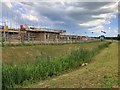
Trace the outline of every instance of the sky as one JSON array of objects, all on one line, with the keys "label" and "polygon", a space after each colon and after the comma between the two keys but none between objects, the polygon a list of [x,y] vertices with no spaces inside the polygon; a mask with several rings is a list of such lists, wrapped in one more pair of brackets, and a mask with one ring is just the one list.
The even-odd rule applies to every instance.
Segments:
[{"label": "sky", "polygon": [[[0,22],[1,26],[3,23],[1,22],[7,22],[7,24],[9,27],[10,28],[18,28],[20,24],[26,25],[24,24],[26,24],[29,26],[33,26],[40,28],[49,28],[61,30],[66,30],[67,35],[68,34],[83,35],[91,36],[89,37],[96,36],[104,35],[107,36],[117,36],[118,32],[118,14],[119,16],[118,7],[118,2],[116,2],[117,0],[114,2],[82,2],[77,0],[73,1],[68,0],[68,1],[63,0],[43,1],[34,0],[34,2],[32,1],[27,2],[23,1],[18,1],[12,2],[8,0],[4,2],[1,2],[0,7],[2,8],[0,11],[2,14],[0,18]],[[105,34],[100,31],[104,31],[107,33]]]}]

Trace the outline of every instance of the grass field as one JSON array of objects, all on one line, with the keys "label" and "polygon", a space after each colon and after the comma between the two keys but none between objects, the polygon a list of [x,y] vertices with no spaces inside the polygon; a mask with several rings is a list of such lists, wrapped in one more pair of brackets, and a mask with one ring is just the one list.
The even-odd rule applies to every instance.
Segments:
[{"label": "grass field", "polygon": [[97,55],[93,57],[91,62],[86,66],[84,67],[80,67],[79,69],[71,71],[69,73],[55,77],[51,79],[51,78],[47,80],[39,82],[40,83],[30,85],[25,87],[34,88],[80,88],[78,87],[87,88],[117,88],[118,86],[118,43],[112,43],[109,47],[103,50]]},{"label": "grass field", "polygon": [[36,58],[42,55],[46,55],[52,57],[52,58],[64,56],[68,54],[73,51],[74,51],[79,48],[86,48],[88,50],[92,50],[90,49],[94,48],[104,42],[93,42],[91,43],[87,43],[77,44],[73,44],[57,45],[44,45],[28,46],[24,46],[4,47],[2,49],[2,56],[3,62],[8,63],[14,62],[15,63],[25,62],[28,61],[28,62],[36,60]]},{"label": "grass field", "polygon": [[[105,65],[106,61],[109,65],[111,65],[111,61],[109,60],[112,60],[114,55],[110,52],[114,49],[109,47],[115,47],[114,48],[115,51],[116,49],[116,43],[112,44],[113,46],[108,47],[110,48],[107,48],[110,44],[109,42],[93,42],[89,43],[76,44],[56,45],[47,45],[43,46],[39,45],[35,46],[25,46],[9,47],[5,47],[2,49],[10,50],[14,49],[13,52],[8,51],[10,52],[9,53],[4,51],[3,56],[7,53],[11,58],[3,61],[3,78],[2,76],[3,82],[2,81],[4,90],[5,88],[21,87],[25,85],[37,82],[51,78],[53,78],[54,76],[58,76],[69,71],[71,71],[71,73],[73,73],[72,70],[74,70],[82,65],[82,63],[86,63],[85,62],[89,63],[87,67],[89,68],[84,68],[84,67],[80,69],[80,70],[84,69],[78,74],[78,78],[77,76],[75,76],[75,80],[80,81],[85,78],[88,78],[87,74],[91,73],[91,74],[95,75],[96,74],[91,72],[97,70],[97,68],[102,68],[100,69],[103,73],[101,74],[104,74],[104,69],[105,66],[100,66],[102,65],[101,62]],[[107,50],[110,51],[106,54],[107,53],[102,53],[104,55],[105,55],[103,59],[103,56],[99,56],[96,54],[100,53],[101,55],[100,51],[104,49],[105,48],[109,49]],[[73,77],[71,76],[67,79],[66,77],[65,79],[63,78],[60,85],[61,87],[65,87],[63,86],[61,86],[63,81],[63,84],[64,86],[66,81],[72,82],[71,78]],[[55,87],[59,87],[59,83],[60,79],[58,82],[55,83],[58,83],[58,86],[55,86],[54,84],[54,80],[52,83],[52,79],[49,81],[48,79],[47,83],[53,84],[54,88]],[[42,86],[37,85],[34,87],[41,87],[46,87],[47,84],[45,83],[45,86],[44,85]],[[94,77],[94,76],[89,77],[93,80],[93,79],[97,80]],[[79,78],[79,74],[80,76],[82,72],[83,75],[81,77],[83,78]],[[25,56],[24,57],[23,56],[21,60],[21,55]],[[88,66],[90,65],[94,64],[93,65],[95,66]],[[51,86],[52,88],[52,84],[47,86]],[[30,57],[31,53],[33,55]],[[87,81],[85,81],[88,83],[91,83]],[[101,60],[96,60],[96,59],[100,59]],[[107,76],[103,77],[106,78],[107,78]],[[27,55],[25,54],[27,51]],[[116,60],[117,56],[116,58],[113,58]],[[97,61],[96,63],[95,65],[95,61]],[[45,82],[46,81],[41,82],[43,83]],[[105,84],[107,82],[106,80]],[[76,82],[73,83],[77,84],[76,83]],[[106,49],[104,50],[107,51]],[[83,84],[85,83],[84,81]],[[74,77],[73,80],[74,81]]]}]

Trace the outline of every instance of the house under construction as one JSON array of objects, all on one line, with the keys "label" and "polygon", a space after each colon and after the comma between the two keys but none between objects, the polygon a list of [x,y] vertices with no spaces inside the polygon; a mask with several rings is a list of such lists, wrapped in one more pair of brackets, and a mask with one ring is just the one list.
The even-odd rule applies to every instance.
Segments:
[{"label": "house under construction", "polygon": [[4,42],[9,43],[17,43],[31,41],[37,42],[36,41],[41,43],[42,42],[55,42],[59,43],[62,42],[60,43],[65,42],[77,42],[84,41],[88,39],[91,39],[85,36],[68,35],[64,34],[67,32],[64,30],[59,30],[44,28],[38,28],[30,27],[30,28],[26,25],[27,26],[20,25],[20,29],[8,29],[8,27],[5,23],[4,28],[3,26],[0,30],[2,33],[2,38]]}]

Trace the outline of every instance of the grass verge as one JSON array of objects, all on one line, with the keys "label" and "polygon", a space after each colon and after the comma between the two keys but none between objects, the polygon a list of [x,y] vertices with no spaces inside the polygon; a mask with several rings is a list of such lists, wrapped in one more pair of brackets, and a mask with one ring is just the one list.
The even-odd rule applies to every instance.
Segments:
[{"label": "grass verge", "polygon": [[118,44],[117,42],[113,42],[109,47],[102,50],[96,55],[92,57],[91,62],[89,62],[87,66],[74,68],[71,68],[71,70],[64,73],[64,74],[57,76],[44,80],[31,84],[26,85],[21,88],[76,88],[85,89],[90,88],[94,90],[94,89],[96,90],[97,88],[101,90],[111,90],[118,89],[119,85],[119,76],[118,69],[119,71],[118,65],[119,67],[118,56],[119,56],[118,49]]},{"label": "grass verge", "polygon": [[106,42],[102,44],[92,50],[89,51],[85,49],[79,49],[76,51],[75,51],[68,55],[60,58],[56,58],[51,60],[51,58],[47,57],[38,57],[36,61],[37,62],[31,63],[27,63],[19,65],[9,65],[3,64],[3,68],[2,75],[3,73],[2,82],[2,86],[3,84],[2,88],[5,89],[9,88],[13,88],[17,85],[24,85],[28,82],[31,83],[29,82],[33,83],[35,81],[43,80],[50,77],[58,75],[62,72],[69,69],[70,68],[76,67],[81,65],[82,63],[89,62],[91,58],[95,55],[102,49],[108,47],[109,43],[110,44],[109,42]]}]

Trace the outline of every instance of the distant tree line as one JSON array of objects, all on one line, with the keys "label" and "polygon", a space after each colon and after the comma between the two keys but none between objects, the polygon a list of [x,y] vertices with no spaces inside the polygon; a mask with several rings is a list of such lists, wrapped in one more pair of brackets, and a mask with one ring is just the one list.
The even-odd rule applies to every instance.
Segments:
[{"label": "distant tree line", "polygon": [[120,34],[118,34],[117,39],[120,40]]},{"label": "distant tree line", "polygon": [[[110,39],[115,40],[120,40],[120,34],[119,34],[115,37],[105,37],[105,39],[112,40]],[[98,37],[93,37],[98,39],[100,38]]]},{"label": "distant tree line", "polygon": [[109,40],[113,39],[111,40],[117,40],[119,38],[115,37],[105,37],[105,39],[111,39]]},{"label": "distant tree line", "polygon": [[120,40],[120,34],[119,34],[115,37],[104,37],[107,39],[118,40]]}]

